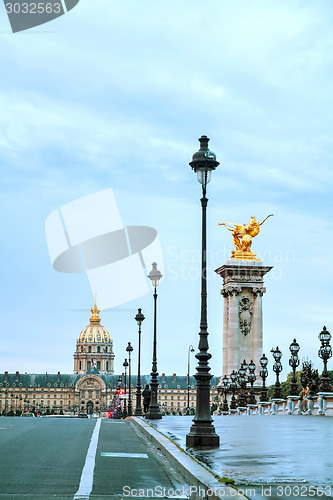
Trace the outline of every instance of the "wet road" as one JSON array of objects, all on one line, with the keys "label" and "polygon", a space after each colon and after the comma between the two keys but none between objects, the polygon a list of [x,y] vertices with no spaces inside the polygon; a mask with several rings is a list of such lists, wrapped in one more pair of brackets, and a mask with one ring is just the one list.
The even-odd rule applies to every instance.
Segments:
[{"label": "wet road", "polygon": [[[198,459],[204,463],[218,475],[233,478],[237,484],[250,484],[274,486],[275,492],[278,485],[281,485],[281,496],[277,492],[277,497],[298,497],[309,498],[319,496],[326,498],[333,495],[333,418],[329,417],[287,415],[243,416],[214,416],[214,426],[220,437],[220,448],[216,450],[200,451],[189,451]],[[185,436],[189,431],[193,417],[181,416],[168,416],[159,421],[154,421],[155,426],[185,449]],[[315,490],[309,489],[310,484]],[[266,496],[270,496],[268,489]]]}]

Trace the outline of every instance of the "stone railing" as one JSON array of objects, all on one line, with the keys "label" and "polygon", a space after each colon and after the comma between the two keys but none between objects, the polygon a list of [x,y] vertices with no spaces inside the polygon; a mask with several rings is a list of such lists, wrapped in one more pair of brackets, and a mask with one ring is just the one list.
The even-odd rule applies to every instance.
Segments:
[{"label": "stone railing", "polygon": [[[320,392],[316,395],[306,397],[302,399],[298,396],[288,396],[287,399],[273,399],[270,401],[247,405],[246,407],[240,407],[235,410],[229,411],[228,414],[249,415],[274,415],[278,414],[293,415],[308,415],[329,416],[333,416],[333,392]],[[222,412],[218,411],[217,410],[216,415],[222,415]]]}]

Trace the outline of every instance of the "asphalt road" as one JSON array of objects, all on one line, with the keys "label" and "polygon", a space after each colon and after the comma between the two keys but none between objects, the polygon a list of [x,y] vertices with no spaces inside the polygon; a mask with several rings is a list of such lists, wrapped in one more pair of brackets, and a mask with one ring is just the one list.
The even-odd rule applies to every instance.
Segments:
[{"label": "asphalt road", "polygon": [[[49,500],[80,499],[106,500],[131,499],[148,494],[151,490],[164,492],[162,498],[169,496],[184,481],[158,451],[150,446],[129,421],[116,421],[102,420],[98,435],[95,427],[98,421],[94,419],[60,418],[36,418],[0,417],[0,500]],[[92,449],[92,434],[96,435],[96,447]]]}]

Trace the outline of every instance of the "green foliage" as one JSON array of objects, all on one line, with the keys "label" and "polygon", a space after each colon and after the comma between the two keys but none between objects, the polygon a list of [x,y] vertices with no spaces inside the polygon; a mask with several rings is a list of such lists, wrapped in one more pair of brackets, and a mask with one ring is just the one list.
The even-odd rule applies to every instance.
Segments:
[{"label": "green foliage", "polygon": [[[292,381],[293,376],[293,372],[291,371],[287,376],[286,380],[283,382],[281,382],[281,387],[283,398],[287,398],[290,393],[291,388],[290,388]],[[300,393],[302,389],[301,380],[301,370],[297,370],[299,371],[296,371],[296,378],[298,386],[298,393]],[[275,385],[271,385],[268,389],[268,397],[271,398],[273,397]]]},{"label": "green foliage", "polygon": [[210,413],[213,414],[213,413],[218,407],[218,405],[216,403],[212,403],[211,407],[210,408]]},{"label": "green foliage", "polygon": [[[283,382],[281,382],[281,387],[283,398],[287,398],[287,397],[290,393],[290,388],[292,380],[293,374],[292,370],[288,375],[286,380]],[[296,378],[298,385],[298,391],[300,394],[302,390],[301,377],[302,370],[298,370],[297,372],[296,370]],[[274,389],[275,385],[271,385],[268,389],[268,397],[271,398],[273,397]],[[330,382],[333,386],[333,370],[328,371]],[[319,382],[320,383],[321,381],[321,377],[320,375]]]},{"label": "green foliage", "polygon": [[215,477],[218,481],[218,482],[228,485],[234,485],[235,483],[235,481],[234,480],[223,476],[224,477],[220,477],[216,475]]},{"label": "green foliage", "polygon": [[330,382],[333,386],[333,370],[328,370],[328,374],[330,381]]}]

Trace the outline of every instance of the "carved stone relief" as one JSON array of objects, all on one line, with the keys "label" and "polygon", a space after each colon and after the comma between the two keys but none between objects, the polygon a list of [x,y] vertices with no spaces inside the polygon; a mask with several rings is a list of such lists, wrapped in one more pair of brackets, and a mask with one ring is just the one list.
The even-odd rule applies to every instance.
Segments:
[{"label": "carved stone relief", "polygon": [[246,336],[246,335],[250,334],[251,330],[252,312],[252,300],[249,296],[245,295],[244,295],[240,298],[239,305],[239,324],[241,332]]}]

